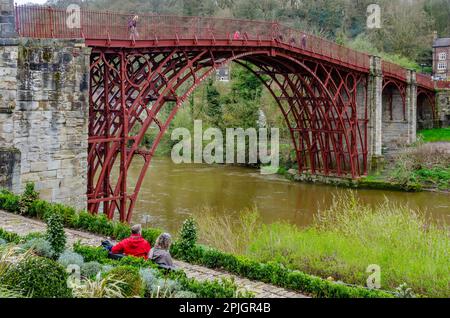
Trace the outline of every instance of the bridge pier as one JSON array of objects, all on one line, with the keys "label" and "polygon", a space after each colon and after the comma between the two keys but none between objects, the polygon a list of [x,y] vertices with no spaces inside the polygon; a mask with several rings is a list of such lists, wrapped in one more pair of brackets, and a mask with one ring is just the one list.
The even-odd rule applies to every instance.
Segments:
[{"label": "bridge pier", "polygon": [[[12,37],[14,28],[14,19],[12,1],[0,0],[1,12],[5,18],[0,19],[1,32],[0,45],[0,74],[2,78],[0,85],[0,166],[1,175],[0,187],[5,187],[20,194],[27,182],[34,182],[43,199],[69,204],[80,209],[86,209],[87,146],[88,129],[90,49],[84,47],[84,40],[41,40]],[[8,27],[1,23],[6,20]]]},{"label": "bridge pier", "polygon": [[368,147],[369,169],[372,172],[376,172],[382,169],[384,161],[384,157],[382,153],[382,106],[383,78],[382,71],[381,58],[376,56],[370,56],[370,70],[368,82],[368,101],[367,99],[369,114],[368,137]]}]

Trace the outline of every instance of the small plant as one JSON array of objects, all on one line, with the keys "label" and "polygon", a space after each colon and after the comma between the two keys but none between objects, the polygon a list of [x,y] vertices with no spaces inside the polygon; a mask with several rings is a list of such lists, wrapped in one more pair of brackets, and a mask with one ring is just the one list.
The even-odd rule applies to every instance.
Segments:
[{"label": "small plant", "polygon": [[156,284],[160,275],[157,269],[141,268],[139,272],[142,282],[143,282],[144,290],[146,296],[150,296],[152,291],[152,287]]},{"label": "small plant", "polygon": [[180,231],[178,244],[181,249],[186,251],[194,247],[196,243],[198,238],[197,229],[197,225],[194,219],[193,218],[189,218],[184,221],[184,222]]},{"label": "small plant", "polygon": [[118,285],[120,286],[122,293],[126,297],[134,297],[143,295],[143,284],[137,268],[130,266],[119,266],[114,268],[105,276],[115,280],[122,281]]},{"label": "small plant", "polygon": [[122,281],[116,280],[109,277],[100,278],[93,280],[89,279],[85,280],[79,284],[73,286],[73,296],[76,298],[124,298],[121,287]]},{"label": "small plant", "polygon": [[53,258],[55,254],[55,253],[50,243],[46,240],[42,238],[34,238],[36,239],[32,239],[25,243],[20,246],[23,250],[32,250],[35,255],[48,258]]},{"label": "small plant", "polygon": [[415,294],[414,294],[412,289],[408,287],[409,286],[405,283],[403,283],[397,288],[395,293],[398,298],[416,298]]},{"label": "small plant", "polygon": [[101,273],[104,274],[109,273],[114,267],[110,265],[103,265],[101,269]]},{"label": "small plant", "polygon": [[66,240],[66,236],[64,230],[64,225],[62,215],[55,213],[49,216],[47,220],[47,227],[46,238],[51,245],[55,253],[54,256],[57,258],[65,250]]},{"label": "small plant", "polygon": [[97,262],[93,261],[92,262],[88,262],[83,264],[81,267],[81,273],[84,277],[88,278],[92,278],[96,276],[97,274],[101,272],[102,268],[101,264]]},{"label": "small plant", "polygon": [[154,298],[160,298],[158,297],[154,297],[156,295],[160,296],[163,295],[166,297],[175,293],[176,292],[181,291],[182,287],[181,284],[176,281],[169,279],[159,279],[155,281],[154,282],[150,289],[151,294]]},{"label": "small plant", "polygon": [[30,208],[33,202],[39,198],[39,193],[35,191],[35,187],[34,183],[27,183],[25,187],[25,191],[24,192],[20,198],[18,203],[19,207],[19,214],[22,215],[27,215]]},{"label": "small plant", "polygon": [[188,291],[179,291],[173,294],[173,298],[178,298],[182,299],[183,298],[187,298],[191,299],[193,298],[197,298],[197,295],[195,293]]},{"label": "small plant", "polygon": [[74,252],[68,251],[66,251],[60,255],[58,259],[58,263],[62,265],[62,266],[66,268],[70,265],[77,265],[81,268],[84,263],[84,259],[83,258],[80,254]]}]

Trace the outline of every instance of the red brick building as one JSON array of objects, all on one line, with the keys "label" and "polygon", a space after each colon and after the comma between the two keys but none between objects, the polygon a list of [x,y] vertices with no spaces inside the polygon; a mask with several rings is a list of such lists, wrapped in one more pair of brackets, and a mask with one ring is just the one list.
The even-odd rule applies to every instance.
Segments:
[{"label": "red brick building", "polygon": [[433,44],[433,73],[434,77],[443,80],[450,80],[450,38],[439,38],[435,37]]}]

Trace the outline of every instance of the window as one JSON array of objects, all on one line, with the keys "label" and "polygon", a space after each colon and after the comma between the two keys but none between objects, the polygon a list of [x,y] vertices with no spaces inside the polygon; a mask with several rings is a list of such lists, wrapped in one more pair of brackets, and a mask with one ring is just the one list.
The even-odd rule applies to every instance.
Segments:
[{"label": "window", "polygon": [[445,52],[441,52],[443,53],[439,53],[439,61],[446,61],[447,59],[447,53]]},{"label": "window", "polygon": [[446,71],[447,69],[447,63],[445,62],[439,62],[437,66],[438,71]]}]

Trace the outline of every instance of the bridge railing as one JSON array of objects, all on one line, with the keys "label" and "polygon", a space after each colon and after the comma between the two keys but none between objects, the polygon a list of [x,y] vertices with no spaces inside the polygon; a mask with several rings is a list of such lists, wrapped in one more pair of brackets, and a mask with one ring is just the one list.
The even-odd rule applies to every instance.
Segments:
[{"label": "bridge railing", "polygon": [[428,89],[434,89],[435,87],[435,85],[431,75],[424,74],[420,73],[417,73],[416,76],[417,84]]},{"label": "bridge railing", "polygon": [[[278,41],[313,53],[331,58],[347,64],[365,69],[369,69],[369,58],[367,54],[355,51],[332,42],[273,22],[201,17],[188,17],[140,14],[138,22],[138,40],[202,40],[206,39],[213,40],[232,40],[235,32],[239,31],[241,40]],[[63,9],[39,6],[16,6],[16,27],[19,34],[24,37],[47,38],[75,38],[115,40],[130,40],[130,33],[128,22],[133,15],[129,14],[84,10],[80,14],[80,28],[71,28],[67,22],[70,14]]]},{"label": "bridge railing", "polygon": [[[233,41],[234,32],[239,31],[241,40],[277,41],[281,43],[307,51],[313,54],[338,61],[342,64],[369,70],[370,58],[368,54],[356,51],[333,42],[274,22],[202,17],[190,17],[144,14],[139,14],[137,25],[138,35],[137,40],[228,40]],[[43,38],[82,38],[92,40],[131,40],[128,23],[132,15],[122,13],[103,11],[81,10],[79,28],[70,28],[70,14],[65,9],[42,6],[16,6],[16,28],[19,34],[24,37]],[[406,78],[406,70],[400,66],[383,60],[382,64],[383,74],[405,80]],[[434,86],[433,80],[425,75],[417,75],[418,84],[433,90]]]}]

